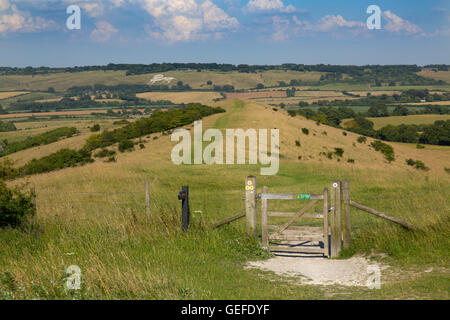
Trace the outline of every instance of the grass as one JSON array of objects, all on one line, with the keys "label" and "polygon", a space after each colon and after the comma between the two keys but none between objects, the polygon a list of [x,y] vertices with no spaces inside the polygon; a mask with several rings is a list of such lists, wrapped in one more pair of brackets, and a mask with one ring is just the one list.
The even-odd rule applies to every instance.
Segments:
[{"label": "grass", "polygon": [[[170,159],[170,152],[175,143],[170,142],[170,136],[154,134],[145,143],[145,149],[119,155],[117,162],[108,164],[98,161],[90,165],[29,177],[29,183],[36,186],[38,212],[36,229],[28,234],[12,230],[0,230],[0,253],[1,295],[14,298],[68,299],[75,298],[98,299],[258,299],[390,299],[423,298],[448,299],[449,223],[448,201],[450,197],[449,178],[438,172],[448,161],[448,153],[444,151],[417,150],[395,145],[396,153],[411,156],[411,151],[439,159],[429,165],[433,169],[427,174],[409,170],[403,160],[391,166],[378,159],[383,157],[363,144],[353,151],[351,147],[357,136],[351,133],[344,137],[339,129],[320,126],[299,117],[293,118],[264,106],[248,102],[225,102],[228,113],[212,116],[203,121],[204,128],[280,128],[282,160],[277,176],[259,176],[259,165],[174,166]],[[270,254],[260,248],[257,242],[245,236],[245,221],[240,221],[216,230],[208,229],[212,222],[242,212],[244,207],[243,195],[245,178],[249,175],[258,176],[258,187],[267,185],[272,192],[304,192],[319,193],[335,179],[350,180],[352,199],[417,225],[421,232],[410,233],[388,222],[352,209],[353,245],[345,254],[379,252],[388,253],[387,263],[406,272],[383,275],[390,281],[379,290],[360,288],[302,286],[293,284],[282,277],[266,272],[244,268],[246,261],[268,259]],[[305,158],[319,152],[326,144],[330,150],[340,147],[357,160],[355,164],[338,163],[334,160],[318,160],[298,161],[298,150],[309,150]],[[190,185],[192,221],[189,233],[181,232],[180,203],[176,196],[182,185]],[[74,263],[82,269],[82,290],[76,294],[64,291],[64,269]],[[149,180],[152,195],[150,220],[145,217],[144,180]],[[276,205],[283,209],[301,206],[297,201]],[[310,129],[310,136],[300,135],[303,127]],[[291,147],[301,136],[302,148]],[[423,271],[433,266],[433,271],[429,273]],[[327,135],[319,134],[326,129]]]}]

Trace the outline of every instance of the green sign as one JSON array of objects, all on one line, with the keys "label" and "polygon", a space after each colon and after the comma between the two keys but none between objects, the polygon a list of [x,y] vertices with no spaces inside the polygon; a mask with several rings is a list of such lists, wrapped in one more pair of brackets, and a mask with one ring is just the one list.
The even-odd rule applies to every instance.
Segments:
[{"label": "green sign", "polygon": [[296,197],[297,199],[304,200],[304,199],[309,200],[311,199],[311,195],[309,194],[297,194]]}]

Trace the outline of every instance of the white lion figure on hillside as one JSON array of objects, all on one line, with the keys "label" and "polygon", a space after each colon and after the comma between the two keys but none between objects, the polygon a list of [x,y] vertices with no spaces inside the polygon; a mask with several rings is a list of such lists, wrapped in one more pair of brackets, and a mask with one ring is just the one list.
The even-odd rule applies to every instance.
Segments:
[{"label": "white lion figure on hillside", "polygon": [[152,79],[149,82],[150,85],[152,85],[156,83],[157,82],[159,82],[163,81],[167,83],[168,84],[170,84],[171,81],[176,80],[175,78],[171,77],[166,77],[162,74],[156,74],[158,75],[154,75]]}]

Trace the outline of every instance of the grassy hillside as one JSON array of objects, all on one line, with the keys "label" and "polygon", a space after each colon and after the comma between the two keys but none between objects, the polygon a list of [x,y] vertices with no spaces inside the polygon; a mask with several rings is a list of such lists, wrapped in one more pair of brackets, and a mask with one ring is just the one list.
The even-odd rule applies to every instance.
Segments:
[{"label": "grassy hillside", "polygon": [[[175,166],[169,158],[174,144],[167,135],[153,134],[146,139],[145,149],[119,155],[117,163],[96,162],[85,166],[30,177],[26,180],[37,188],[37,229],[27,235],[13,230],[0,230],[0,269],[3,273],[0,294],[14,298],[71,298],[71,294],[63,290],[63,269],[73,263],[82,268],[83,288],[74,298],[223,299],[299,299],[348,298],[352,299],[427,298],[448,299],[450,228],[448,206],[450,195],[450,175],[444,171],[450,160],[450,148],[417,150],[407,145],[391,143],[398,158],[391,164],[384,162],[383,155],[369,148],[370,138],[367,144],[358,144],[356,135],[315,123],[254,102],[227,101],[219,103],[229,112],[205,118],[203,128],[280,128],[280,172],[275,176],[259,176],[259,165],[217,165]],[[210,223],[244,211],[243,193],[245,177],[251,174],[258,176],[258,186],[267,185],[272,192],[304,192],[319,193],[335,179],[348,179],[351,184],[352,199],[418,225],[421,232],[409,233],[396,226],[358,211],[352,210],[352,223],[355,239],[351,249],[343,254],[381,252],[388,254],[382,261],[394,266],[384,273],[382,290],[362,288],[299,286],[275,274],[244,268],[248,260],[268,259],[269,254],[261,249],[258,243],[244,236],[244,220],[218,230],[209,230]],[[180,204],[176,196],[182,185],[190,185],[191,191],[192,228],[187,234],[180,231]],[[152,196],[150,220],[145,217],[144,180],[149,180]],[[431,170],[425,173],[406,166],[405,158],[421,159]],[[332,151],[337,147],[344,149],[343,159],[329,159],[320,152]],[[302,128],[309,128],[309,135],[302,134]],[[350,158],[355,160],[354,164],[346,162]],[[13,184],[25,183],[21,179]]]}]

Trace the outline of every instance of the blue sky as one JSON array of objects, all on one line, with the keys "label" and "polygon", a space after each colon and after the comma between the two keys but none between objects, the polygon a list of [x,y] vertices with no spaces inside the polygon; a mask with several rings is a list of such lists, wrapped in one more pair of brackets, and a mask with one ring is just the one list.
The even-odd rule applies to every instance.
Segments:
[{"label": "blue sky", "polygon": [[[441,63],[450,64],[450,0],[425,1],[421,0],[369,1],[303,0],[299,1],[285,0],[0,0],[0,66],[54,66],[99,65],[111,63],[197,62],[264,64],[296,63],[313,64],[424,64]],[[70,5],[78,5],[81,9],[81,30],[67,30],[66,25],[67,15],[66,8]],[[365,24],[369,15],[365,12],[369,5],[378,5],[381,10],[381,30],[369,30]]]}]

